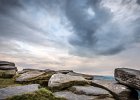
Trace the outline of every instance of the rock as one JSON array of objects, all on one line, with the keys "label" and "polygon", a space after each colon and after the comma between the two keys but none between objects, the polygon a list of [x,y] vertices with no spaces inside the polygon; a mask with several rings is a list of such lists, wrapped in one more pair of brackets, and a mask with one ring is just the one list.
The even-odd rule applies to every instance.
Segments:
[{"label": "rock", "polygon": [[22,71],[18,71],[18,74],[21,74],[32,71],[45,72],[55,72],[55,71],[48,69],[43,70],[37,69],[23,69]]},{"label": "rock", "polygon": [[56,74],[52,75],[52,76],[49,81],[48,86],[49,87],[52,89],[57,90],[59,90],[70,87],[74,85],[83,85],[88,84],[87,80],[80,76],[73,76],[65,74],[57,73],[59,74]]},{"label": "rock", "polygon": [[66,73],[73,72],[73,70],[72,70],[61,70],[57,71],[57,73],[68,74]]},{"label": "rock", "polygon": [[50,70],[23,70],[26,71],[21,74],[20,75],[20,76],[16,78],[16,82],[24,84],[25,82],[25,84],[30,83],[36,83],[40,84],[44,86],[47,86],[48,85],[48,81],[50,78],[55,72]]},{"label": "rock", "polygon": [[138,100],[138,95],[137,91],[133,90],[129,90],[131,89],[126,86],[116,83],[116,81],[102,80],[93,80],[92,83],[93,86],[97,86],[101,88],[105,89],[111,93],[114,97],[115,99],[120,100]]},{"label": "rock", "polygon": [[11,62],[4,61],[0,61],[0,66],[7,66],[7,65],[11,66],[15,66],[15,64]]},{"label": "rock", "polygon": [[70,72],[66,74],[69,74],[67,75],[77,76],[81,76],[88,80],[92,80],[93,79],[93,75],[81,74],[82,73]]},{"label": "rock", "polygon": [[72,86],[70,89],[71,91],[77,94],[82,94],[92,96],[101,96],[112,97],[112,96],[108,91],[98,87],[88,86]]},{"label": "rock", "polygon": [[2,100],[12,96],[25,94],[26,93],[37,91],[39,88],[39,84],[30,84],[32,85],[18,86],[11,87],[1,88],[0,91],[0,100]]},{"label": "rock", "polygon": [[57,97],[67,98],[65,99],[69,100],[115,100],[112,98],[101,97],[95,96],[91,96],[81,95],[75,94],[71,92],[67,91],[63,91],[59,92],[55,92],[54,95]]},{"label": "rock", "polygon": [[15,66],[7,65],[3,65],[1,66],[0,67],[0,77],[3,78],[11,78],[16,75],[17,68]]},{"label": "rock", "polygon": [[137,70],[125,68],[118,68],[114,70],[116,71],[115,72],[114,75],[116,80],[120,83],[128,86],[136,89],[140,90],[140,70]]}]

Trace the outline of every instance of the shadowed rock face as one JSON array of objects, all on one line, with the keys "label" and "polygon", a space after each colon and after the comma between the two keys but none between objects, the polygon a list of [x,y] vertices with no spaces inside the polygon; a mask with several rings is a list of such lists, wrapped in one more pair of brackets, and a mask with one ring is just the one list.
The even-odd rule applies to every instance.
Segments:
[{"label": "shadowed rock face", "polygon": [[120,83],[128,86],[136,89],[140,90],[140,70],[137,70],[125,68],[118,68],[114,70],[116,71],[115,72],[114,75],[116,80]]},{"label": "shadowed rock face", "polygon": [[132,90],[126,86],[119,84],[118,83],[114,81],[104,80],[93,80],[92,83],[93,86],[97,86],[104,89],[108,90],[114,97],[115,99],[120,100],[138,100],[138,95],[137,91],[133,90]]},{"label": "shadowed rock face", "polygon": [[39,84],[30,84],[32,85],[18,86],[11,87],[1,88],[0,91],[0,100],[3,100],[9,97],[16,95],[22,95],[22,94],[36,91],[39,89]]}]

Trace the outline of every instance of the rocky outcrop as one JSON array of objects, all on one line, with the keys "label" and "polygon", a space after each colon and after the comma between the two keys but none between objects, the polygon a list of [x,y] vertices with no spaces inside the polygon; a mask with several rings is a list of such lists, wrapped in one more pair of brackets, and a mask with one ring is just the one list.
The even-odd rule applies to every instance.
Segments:
[{"label": "rocky outcrop", "polygon": [[128,86],[136,89],[140,90],[140,70],[137,70],[125,68],[118,68],[114,70],[116,71],[115,72],[114,75],[116,80],[120,83]]},{"label": "rocky outcrop", "polygon": [[93,86],[97,86],[101,88],[105,89],[111,93],[114,97],[115,99],[120,100],[138,100],[138,93],[134,90],[132,90],[126,86],[119,84],[118,83],[114,81],[104,80],[93,80],[92,83]]},{"label": "rocky outcrop", "polygon": [[21,73],[20,71],[19,77],[16,78],[16,82],[19,83],[25,84],[30,83],[35,83],[40,84],[44,86],[47,86],[48,85],[48,81],[50,78],[55,72],[56,71],[48,70],[44,70],[30,69],[25,69],[27,70],[24,69]]},{"label": "rocky outcrop", "polygon": [[36,91],[39,89],[39,84],[30,84],[32,85],[18,86],[11,87],[1,88],[0,91],[0,100],[3,100],[9,97],[11,97],[17,95],[22,95],[22,94]]},{"label": "rocky outcrop", "polygon": [[17,67],[15,67],[15,64],[11,62],[1,61],[0,62],[0,77],[3,78],[11,78],[15,76],[16,75]]},{"label": "rocky outcrop", "polygon": [[59,74],[56,74],[52,75],[52,76],[49,81],[48,86],[49,87],[56,90],[57,88],[57,90],[61,90],[72,86],[75,85],[83,85],[88,84],[88,81],[87,80],[80,76],[73,76],[65,74],[57,73]]},{"label": "rocky outcrop", "polygon": [[89,86],[73,86],[69,89],[74,93],[78,94],[82,94],[90,96],[101,96],[108,97],[112,97],[112,95],[106,90],[98,87],[87,85]]},{"label": "rocky outcrop", "polygon": [[63,91],[59,92],[55,92],[54,95],[57,97],[62,97],[67,99],[68,100],[115,100],[115,99],[107,97],[91,96],[83,95],[81,95],[75,94],[71,92],[67,91]]}]

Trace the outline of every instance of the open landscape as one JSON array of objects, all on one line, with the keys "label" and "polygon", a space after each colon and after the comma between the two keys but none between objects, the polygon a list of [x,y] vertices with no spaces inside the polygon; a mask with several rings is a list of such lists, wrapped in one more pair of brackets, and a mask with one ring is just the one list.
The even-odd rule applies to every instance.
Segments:
[{"label": "open landscape", "polygon": [[0,0],[0,100],[140,100],[140,0]]}]

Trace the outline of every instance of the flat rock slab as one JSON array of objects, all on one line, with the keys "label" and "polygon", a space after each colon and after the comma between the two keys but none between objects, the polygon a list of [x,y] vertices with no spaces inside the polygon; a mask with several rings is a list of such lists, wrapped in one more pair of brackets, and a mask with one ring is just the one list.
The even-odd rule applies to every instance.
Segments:
[{"label": "flat rock slab", "polygon": [[71,92],[67,91],[63,91],[59,92],[56,92],[53,94],[57,97],[62,97],[67,99],[68,100],[115,100],[112,98],[107,98],[105,97],[101,98],[97,96],[93,96],[81,95],[75,94]]},{"label": "flat rock slab", "polygon": [[70,90],[71,90],[75,93],[78,94],[82,94],[92,96],[102,96],[100,95],[105,96],[112,97],[112,95],[106,90],[98,87],[88,86],[72,86]]},{"label": "flat rock slab", "polygon": [[45,73],[46,72],[36,71],[30,71],[22,74],[17,78],[16,79],[17,82],[23,82],[28,80],[29,79],[34,78]]},{"label": "flat rock slab", "polygon": [[77,76],[81,76],[88,80],[92,80],[93,79],[93,75],[81,74],[82,73],[70,72],[66,74],[69,74],[67,75]]},{"label": "flat rock slab", "polygon": [[138,95],[136,91],[134,89],[133,91],[131,90],[126,86],[116,83],[116,81],[102,80],[93,80],[92,82],[94,86],[97,86],[107,90],[117,99],[120,100],[138,100]]},{"label": "flat rock slab", "polygon": [[11,66],[15,66],[15,64],[11,62],[5,61],[0,61],[0,66],[7,65]]},{"label": "flat rock slab", "polygon": [[114,72],[115,78],[119,83],[120,83],[131,87],[136,89],[140,90],[140,70],[137,70],[125,68],[118,68],[116,69],[115,70],[115,74]]},{"label": "flat rock slab", "polygon": [[65,74],[63,74],[60,73],[52,75],[49,81],[48,86],[51,88],[57,89],[61,89],[65,88],[70,87],[73,85],[77,85],[75,84],[79,85],[83,85],[88,83],[87,80],[80,76],[73,76]]},{"label": "flat rock slab", "polygon": [[37,91],[39,88],[39,84],[30,84],[32,85],[18,86],[11,87],[1,88],[0,91],[0,100],[2,100],[12,96],[25,94],[26,93]]},{"label": "flat rock slab", "polygon": [[57,97],[62,97],[67,99],[68,100],[92,100],[96,98],[96,96],[92,96],[80,95],[75,94],[71,92],[65,91],[61,91],[63,92],[56,92],[53,94]]},{"label": "flat rock slab", "polygon": [[2,65],[4,66],[0,66],[0,70],[17,70],[17,67],[8,65]]}]

